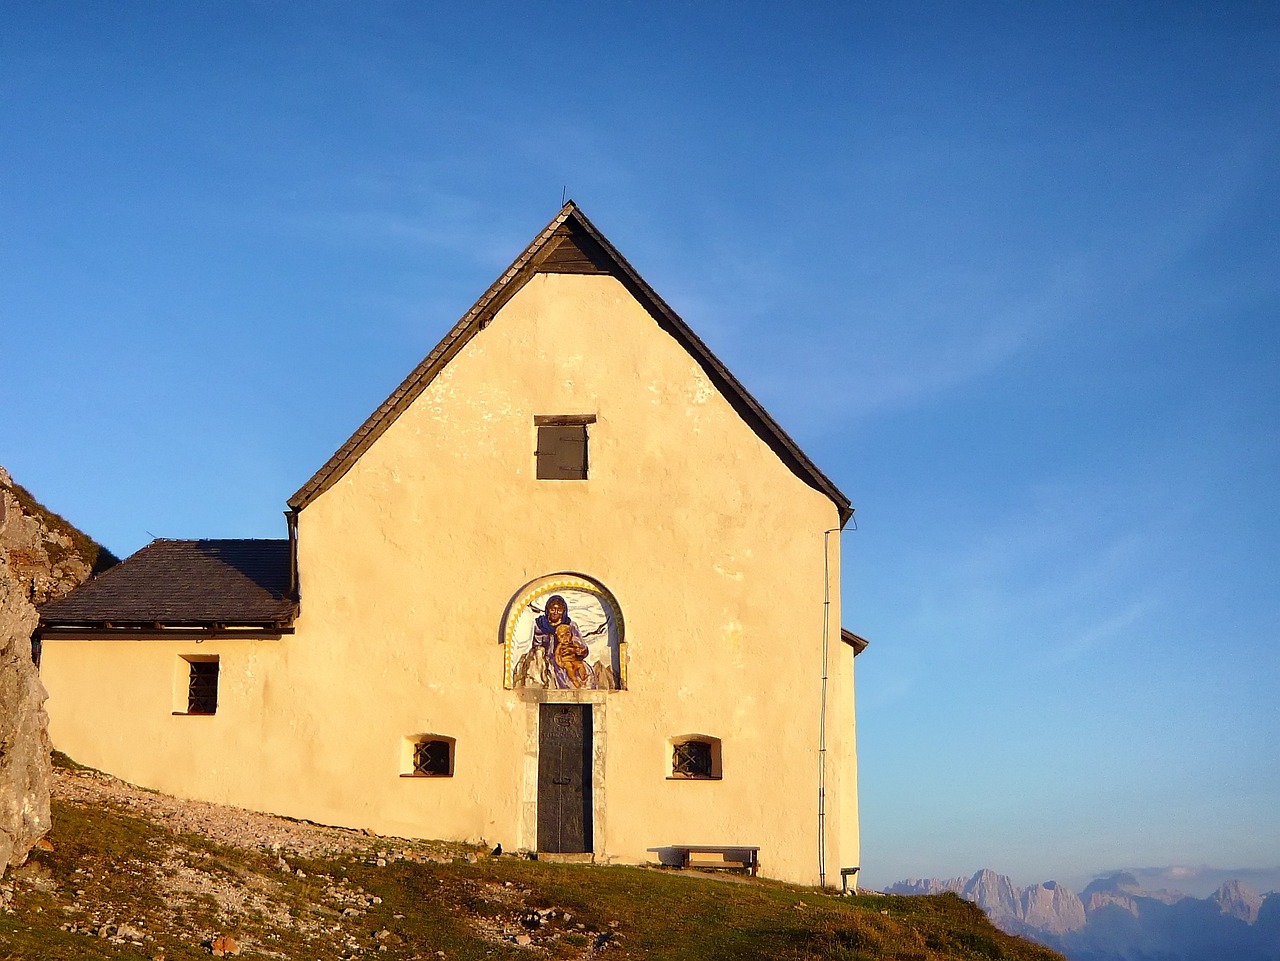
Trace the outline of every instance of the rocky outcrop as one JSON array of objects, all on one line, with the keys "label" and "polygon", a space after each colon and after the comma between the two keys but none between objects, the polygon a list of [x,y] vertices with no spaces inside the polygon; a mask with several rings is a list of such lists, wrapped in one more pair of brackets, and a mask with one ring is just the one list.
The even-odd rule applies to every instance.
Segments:
[{"label": "rocky outcrop", "polygon": [[38,620],[35,609],[24,595],[25,588],[10,574],[7,562],[0,558],[0,876],[10,867],[21,863],[36,842],[50,830],[50,809],[51,751],[44,705],[47,696],[32,659],[30,638]]},{"label": "rocky outcrop", "polygon": [[43,507],[0,466],[0,873],[24,860],[33,845],[50,830],[50,746],[44,704],[47,696],[32,657],[31,637],[39,619],[35,606],[64,595],[93,574],[116,562],[115,557],[60,516]]},{"label": "rocky outcrop", "polygon": [[1005,920],[1022,921],[1021,899],[1010,879],[989,869],[983,869],[974,874],[961,892],[961,897],[978,905],[999,926]]},{"label": "rocky outcrop", "polygon": [[1072,891],[1053,881],[1049,881],[1022,889],[1020,899],[1021,921],[1029,927],[1054,934],[1061,935],[1084,927],[1086,923],[1086,913],[1081,899]]},{"label": "rocky outcrop", "polygon": [[14,482],[6,470],[0,466],[0,558],[4,559],[21,595],[32,604],[37,606],[61,596],[87,579],[117,562],[117,558],[60,516],[44,507],[22,487]]},{"label": "rocky outcrop", "polygon": [[1251,925],[1257,922],[1263,899],[1238,880],[1225,882],[1209,899],[1217,904],[1222,914],[1239,919]]}]

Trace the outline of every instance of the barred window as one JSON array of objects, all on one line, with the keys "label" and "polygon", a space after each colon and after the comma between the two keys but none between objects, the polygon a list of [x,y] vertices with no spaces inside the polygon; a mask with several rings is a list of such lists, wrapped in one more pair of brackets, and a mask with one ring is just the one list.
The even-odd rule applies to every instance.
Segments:
[{"label": "barred window", "polygon": [[707,741],[697,740],[687,740],[673,745],[672,776],[686,778],[710,778],[715,777],[713,757],[713,745]]},{"label": "barred window", "polygon": [[211,715],[216,713],[218,701],[219,664],[217,660],[190,660],[189,665],[189,677],[187,707],[187,714],[202,714]]},{"label": "barred window", "polygon": [[414,745],[413,756],[413,776],[423,776],[446,777],[452,775],[452,746],[449,741],[435,739],[419,741]]}]

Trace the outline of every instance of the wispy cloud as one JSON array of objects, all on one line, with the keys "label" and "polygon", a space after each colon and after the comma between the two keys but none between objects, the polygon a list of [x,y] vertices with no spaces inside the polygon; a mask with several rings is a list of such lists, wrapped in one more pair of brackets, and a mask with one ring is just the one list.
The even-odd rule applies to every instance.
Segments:
[{"label": "wispy cloud", "polygon": [[1104,877],[1123,872],[1132,874],[1146,890],[1172,889],[1197,897],[1204,897],[1212,893],[1228,881],[1239,881],[1258,893],[1280,892],[1280,866],[1224,868],[1202,865],[1175,865],[1139,867],[1122,867],[1098,872],[1097,877]]}]

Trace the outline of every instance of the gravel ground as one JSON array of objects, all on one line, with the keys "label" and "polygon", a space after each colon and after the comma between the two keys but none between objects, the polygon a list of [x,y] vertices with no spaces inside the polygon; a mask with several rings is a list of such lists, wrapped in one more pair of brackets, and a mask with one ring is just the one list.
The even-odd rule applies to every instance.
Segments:
[{"label": "gravel ground", "polygon": [[[327,826],[200,801],[178,799],[134,786],[106,774],[94,771],[72,771],[58,768],[54,770],[53,797],[88,806],[103,804],[115,805],[143,815],[177,834],[198,834],[223,844],[253,850],[267,849],[307,858],[369,850],[375,847],[376,837],[363,832]],[[423,842],[405,841],[398,844],[426,851],[444,847]]]}]

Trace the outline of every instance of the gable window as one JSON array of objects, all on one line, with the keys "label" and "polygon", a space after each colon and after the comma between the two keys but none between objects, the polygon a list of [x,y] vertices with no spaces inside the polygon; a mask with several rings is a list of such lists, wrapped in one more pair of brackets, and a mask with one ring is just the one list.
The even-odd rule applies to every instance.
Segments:
[{"label": "gable window", "polygon": [[543,415],[535,417],[536,439],[536,478],[542,480],[585,480],[588,475],[588,425],[596,421],[595,415]]},{"label": "gable window", "polygon": [[410,777],[453,777],[455,739],[437,735],[418,735],[408,739],[407,771],[401,776]]},{"label": "gable window", "polygon": [[218,702],[219,663],[216,656],[209,658],[188,658],[189,671],[186,714],[211,715],[216,713]]},{"label": "gable window", "polygon": [[720,752],[720,742],[718,738],[701,735],[690,735],[672,740],[671,770],[670,779],[719,779],[721,775]]}]

